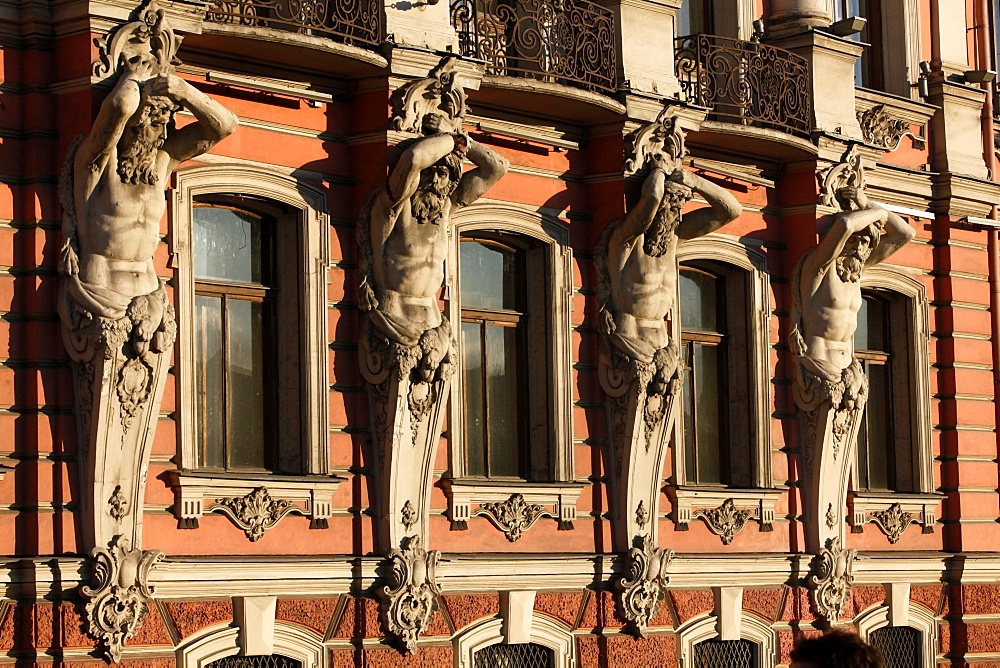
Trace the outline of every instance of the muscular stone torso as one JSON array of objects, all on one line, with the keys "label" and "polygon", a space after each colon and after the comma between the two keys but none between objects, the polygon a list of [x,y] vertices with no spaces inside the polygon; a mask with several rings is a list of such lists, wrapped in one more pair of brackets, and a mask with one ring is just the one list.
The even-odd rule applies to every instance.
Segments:
[{"label": "muscular stone torso", "polygon": [[159,286],[152,259],[160,240],[159,224],[166,208],[162,177],[155,185],[123,183],[116,171],[117,155],[112,155],[96,185],[84,205],[86,222],[78,227],[80,278],[86,283],[109,288],[131,297],[148,294],[156,290]]},{"label": "muscular stone torso", "polygon": [[612,273],[612,286],[614,303],[618,312],[616,318],[619,334],[636,337],[657,348],[666,347],[668,339],[664,318],[674,307],[677,280],[676,259],[675,255],[677,239],[673,238],[666,253],[659,257],[652,257],[643,252],[643,237],[639,236],[624,245],[620,258],[609,258],[622,269],[617,277]]},{"label": "muscular stone torso", "polygon": [[853,358],[853,337],[857,327],[857,316],[862,304],[862,297],[859,283],[843,281],[837,274],[835,267],[830,266],[811,295],[803,294],[803,311],[801,315],[807,352],[811,357],[828,362],[841,369],[848,368]]}]

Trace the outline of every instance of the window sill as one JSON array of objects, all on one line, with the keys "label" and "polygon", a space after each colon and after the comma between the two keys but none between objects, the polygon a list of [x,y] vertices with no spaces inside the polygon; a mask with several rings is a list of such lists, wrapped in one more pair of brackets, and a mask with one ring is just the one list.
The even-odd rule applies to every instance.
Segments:
[{"label": "window sill", "polygon": [[[332,512],[332,495],[345,478],[333,476],[285,476],[262,473],[235,473],[177,470],[168,472],[169,482],[175,497],[174,509],[179,529],[197,529],[200,517],[207,513],[221,513],[246,532],[249,539],[255,541],[287,514],[296,514],[310,517],[310,529],[326,529]],[[206,505],[209,500],[215,503]]]},{"label": "window sill", "polygon": [[696,519],[701,519],[713,533],[720,536],[724,544],[729,544],[750,520],[758,521],[761,533],[773,531],[776,504],[783,491],[779,489],[745,489],[680,486],[668,488],[668,495],[674,500],[674,520],[678,531],[687,530],[689,523]]},{"label": "window sill", "polygon": [[479,478],[444,479],[444,488],[449,500],[449,514],[453,530],[466,530],[470,519],[474,516],[486,517],[514,543],[539,518],[546,517],[558,520],[560,530],[571,530],[576,517],[576,503],[587,483],[569,482],[531,482],[516,480],[502,480]]},{"label": "window sill", "polygon": [[849,501],[849,518],[853,533],[863,533],[863,524],[870,522],[876,524],[887,536],[893,545],[898,541],[907,527],[912,523],[922,524],[922,533],[929,534],[934,532],[937,508],[945,495],[934,493],[900,493],[888,491],[877,492],[852,492]]}]

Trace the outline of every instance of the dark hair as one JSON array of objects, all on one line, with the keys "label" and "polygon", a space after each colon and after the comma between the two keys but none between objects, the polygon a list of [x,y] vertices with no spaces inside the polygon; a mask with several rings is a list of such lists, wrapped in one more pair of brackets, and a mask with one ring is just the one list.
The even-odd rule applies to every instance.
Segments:
[{"label": "dark hair", "polygon": [[800,639],[791,653],[792,661],[810,662],[818,668],[883,668],[882,658],[878,650],[870,646],[855,633],[844,629],[834,629],[824,635]]}]

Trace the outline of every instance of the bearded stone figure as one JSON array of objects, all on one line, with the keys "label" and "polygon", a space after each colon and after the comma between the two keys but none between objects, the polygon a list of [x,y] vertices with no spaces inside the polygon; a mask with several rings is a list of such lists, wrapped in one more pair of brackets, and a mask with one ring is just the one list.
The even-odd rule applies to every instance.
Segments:
[{"label": "bearded stone figure", "polygon": [[837,189],[836,198],[844,211],[836,216],[816,247],[805,254],[796,269],[793,278],[795,310],[789,344],[799,360],[796,371],[796,399],[803,410],[813,410],[817,400],[829,399],[835,408],[849,411],[863,408],[867,395],[867,383],[863,370],[854,356],[854,334],[857,327],[857,315],[862,305],[861,278],[864,269],[884,261],[915,236],[915,231],[897,215],[869,201],[862,189],[850,186]]}]

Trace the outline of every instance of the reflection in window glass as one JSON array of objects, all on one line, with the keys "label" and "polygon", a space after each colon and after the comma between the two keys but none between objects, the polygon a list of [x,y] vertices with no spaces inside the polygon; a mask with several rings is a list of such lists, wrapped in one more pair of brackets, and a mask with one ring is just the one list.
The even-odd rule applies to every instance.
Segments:
[{"label": "reflection in window glass", "polygon": [[895,461],[892,410],[891,356],[888,314],[888,304],[872,295],[865,294],[859,311],[858,324],[854,339],[855,355],[865,372],[869,383],[868,396],[858,436],[858,475],[857,488],[864,490],[887,490],[896,487],[892,472],[894,468],[890,463]]}]

